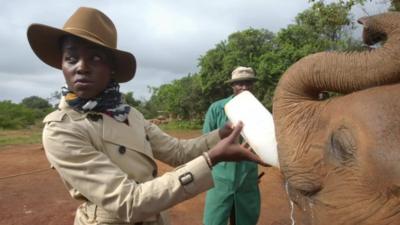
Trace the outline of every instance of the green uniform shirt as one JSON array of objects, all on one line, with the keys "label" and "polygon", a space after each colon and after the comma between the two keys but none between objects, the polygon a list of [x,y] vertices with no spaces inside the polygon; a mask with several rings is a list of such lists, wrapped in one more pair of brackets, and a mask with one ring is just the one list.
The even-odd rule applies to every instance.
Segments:
[{"label": "green uniform shirt", "polygon": [[[227,225],[233,204],[235,205],[236,224],[241,225],[256,225],[259,216],[260,206],[260,196],[258,184],[258,167],[256,163],[244,161],[242,162],[221,162],[214,166],[212,172],[215,186],[207,192],[204,214],[204,225]],[[227,102],[233,98],[231,95],[230,97],[214,102],[209,108],[206,114],[205,121],[203,127],[203,133],[207,133],[219,128],[223,127],[228,120],[224,111],[224,107]]]}]

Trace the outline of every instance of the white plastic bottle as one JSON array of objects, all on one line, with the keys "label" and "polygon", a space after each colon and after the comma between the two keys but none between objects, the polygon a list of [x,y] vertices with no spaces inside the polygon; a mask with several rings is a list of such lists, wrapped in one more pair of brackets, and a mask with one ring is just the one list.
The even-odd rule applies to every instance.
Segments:
[{"label": "white plastic bottle", "polygon": [[228,102],[225,106],[225,112],[230,121],[235,125],[240,121],[242,121],[244,125],[241,134],[250,146],[263,161],[272,166],[279,168],[277,147],[274,124],[272,115],[249,91],[243,91]]}]

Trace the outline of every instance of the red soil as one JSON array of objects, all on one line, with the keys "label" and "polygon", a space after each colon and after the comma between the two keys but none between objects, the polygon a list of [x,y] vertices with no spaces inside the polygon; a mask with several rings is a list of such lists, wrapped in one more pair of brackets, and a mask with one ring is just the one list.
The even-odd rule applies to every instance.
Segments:
[{"label": "red soil", "polygon": [[[1,167],[0,174],[0,225],[28,225],[37,224],[60,225],[72,225],[76,208],[80,203],[70,197],[56,172],[50,168],[41,145],[36,145],[27,145],[9,146],[0,148],[0,163]],[[284,190],[282,179],[279,171],[273,168],[259,168],[266,173],[262,178],[260,184],[262,200],[261,213],[258,224],[267,225],[282,225],[291,224],[289,205],[286,194]],[[204,204],[204,192],[194,198],[177,205],[170,210],[171,221],[173,225],[185,225],[187,224],[198,225],[202,224],[202,216]],[[173,169],[163,163],[159,163],[160,174]],[[185,135],[179,134],[180,137],[187,138],[195,134],[189,134]]]}]

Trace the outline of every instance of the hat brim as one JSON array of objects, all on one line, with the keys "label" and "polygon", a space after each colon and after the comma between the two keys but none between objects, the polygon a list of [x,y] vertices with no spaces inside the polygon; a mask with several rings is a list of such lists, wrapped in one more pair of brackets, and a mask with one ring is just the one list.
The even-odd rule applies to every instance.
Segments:
[{"label": "hat brim", "polygon": [[232,79],[224,82],[227,84],[231,84],[235,82],[242,81],[252,81],[254,82],[258,80],[259,79],[255,77],[251,78],[247,77],[246,78],[242,78]]},{"label": "hat brim", "polygon": [[31,47],[35,54],[45,63],[57,69],[61,69],[62,57],[62,53],[60,43],[61,38],[67,35],[71,35],[88,41],[94,44],[110,50],[114,57],[116,65],[116,69],[114,77],[117,82],[121,83],[126,82],[130,80],[134,77],[136,70],[136,61],[135,57],[131,53],[112,48],[105,46],[96,40],[89,37],[85,37],[81,36],[59,29],[45,25],[41,24],[33,24],[29,26],[27,33],[28,40]]}]

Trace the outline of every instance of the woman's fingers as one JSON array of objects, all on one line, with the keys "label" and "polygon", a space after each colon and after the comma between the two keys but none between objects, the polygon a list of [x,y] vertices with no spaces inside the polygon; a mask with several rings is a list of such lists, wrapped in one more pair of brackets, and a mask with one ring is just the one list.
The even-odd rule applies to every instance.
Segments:
[{"label": "woman's fingers", "polygon": [[249,151],[253,152],[254,153],[253,149],[251,147],[247,141],[246,141],[242,143],[242,146],[248,150]]},{"label": "woman's fingers", "polygon": [[245,152],[244,153],[248,159],[249,160],[257,163],[263,166],[270,166],[270,165],[266,163],[262,160],[261,159],[260,157],[253,152],[252,153],[251,148],[245,148]]},{"label": "woman's fingers", "polygon": [[270,165],[266,163],[262,160],[256,155],[252,153],[249,154],[251,154],[250,156],[250,160],[259,164],[265,167],[269,167]]},{"label": "woman's fingers", "polygon": [[234,126],[232,122],[228,121],[227,123],[226,121],[226,126],[232,130],[234,129]]},{"label": "woman's fingers", "polygon": [[234,128],[231,134],[228,136],[229,140],[229,141],[233,141],[239,136],[243,126],[243,123],[240,121],[239,121]]},{"label": "woman's fingers", "polygon": [[232,123],[230,122],[226,122],[224,126],[223,127],[219,129],[219,134],[221,139],[223,139],[229,136],[232,132],[234,128]]}]

